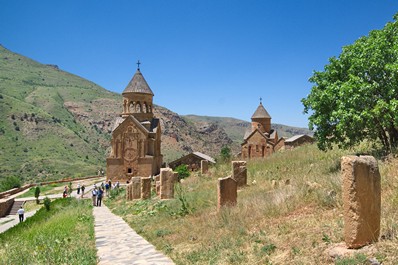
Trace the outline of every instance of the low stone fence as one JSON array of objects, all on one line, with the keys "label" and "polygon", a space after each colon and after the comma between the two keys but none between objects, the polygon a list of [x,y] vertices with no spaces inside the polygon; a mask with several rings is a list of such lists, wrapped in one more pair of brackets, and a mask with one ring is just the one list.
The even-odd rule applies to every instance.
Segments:
[{"label": "low stone fence", "polygon": [[15,188],[10,190],[5,191],[0,193],[0,199],[8,197],[11,195],[13,195],[20,192],[24,190],[32,187],[36,185],[37,184],[27,184],[19,188]]},{"label": "low stone fence", "polygon": [[[75,181],[91,179],[96,178],[103,177],[101,176],[88,176],[90,177],[73,178],[64,179],[55,181],[43,182],[37,183],[37,185],[48,185],[58,183],[62,183]],[[34,185],[36,185],[35,183]]]}]

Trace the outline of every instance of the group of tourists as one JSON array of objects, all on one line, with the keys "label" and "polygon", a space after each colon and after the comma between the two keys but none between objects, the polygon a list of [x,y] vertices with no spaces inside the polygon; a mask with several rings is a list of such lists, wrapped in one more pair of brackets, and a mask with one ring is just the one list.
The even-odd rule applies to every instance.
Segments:
[{"label": "group of tourists", "polygon": [[[108,197],[111,189],[115,189],[120,187],[120,185],[119,181],[118,181],[112,185],[112,184],[111,180],[110,180],[106,182],[102,182],[100,186],[96,187],[98,186],[95,183],[93,186],[92,192],[91,190],[92,196],[93,206],[101,206],[104,195],[107,194]],[[78,195],[81,194],[81,198],[83,198],[84,197],[85,185],[82,185],[78,182],[76,190]],[[64,187],[63,196],[64,198],[68,196],[71,192],[70,187],[66,186]]]},{"label": "group of tourists", "polygon": [[92,192],[92,196],[93,206],[95,206],[100,207],[101,205],[104,192],[102,185],[101,186],[97,188],[97,187],[94,183],[94,186]]}]

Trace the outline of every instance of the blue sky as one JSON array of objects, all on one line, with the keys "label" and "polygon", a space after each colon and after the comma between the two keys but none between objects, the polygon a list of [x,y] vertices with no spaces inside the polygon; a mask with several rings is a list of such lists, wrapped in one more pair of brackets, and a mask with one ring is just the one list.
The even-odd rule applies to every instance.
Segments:
[{"label": "blue sky", "polygon": [[0,44],[11,50],[45,64],[56,64],[62,69],[90,80],[111,91],[121,93],[129,82],[137,68],[136,61],[141,60],[141,71],[155,94],[154,103],[165,107],[180,114],[232,117],[249,121],[259,102],[259,98],[263,97],[263,104],[272,117],[272,122],[299,127],[308,127],[308,116],[303,115],[303,107],[300,100],[309,93],[312,85],[308,80],[314,70],[322,70],[329,57],[340,55],[342,46],[350,44],[373,29],[381,29],[398,11],[398,1],[388,0],[297,0],[273,1],[199,0],[107,1],[100,0],[56,1],[10,1],[0,0]]}]

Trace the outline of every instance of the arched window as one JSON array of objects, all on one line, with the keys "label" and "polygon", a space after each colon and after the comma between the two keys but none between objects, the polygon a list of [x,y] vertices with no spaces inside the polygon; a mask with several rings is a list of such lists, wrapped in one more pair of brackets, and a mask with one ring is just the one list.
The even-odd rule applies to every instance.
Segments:
[{"label": "arched window", "polygon": [[141,104],[142,103],[138,102],[136,104],[136,113],[141,113]]},{"label": "arched window", "polygon": [[128,112],[131,113],[129,112],[134,112],[134,103],[132,100],[129,105]]}]

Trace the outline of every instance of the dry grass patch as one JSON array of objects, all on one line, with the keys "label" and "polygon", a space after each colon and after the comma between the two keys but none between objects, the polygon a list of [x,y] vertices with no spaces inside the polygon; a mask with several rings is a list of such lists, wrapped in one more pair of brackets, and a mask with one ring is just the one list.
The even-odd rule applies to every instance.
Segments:
[{"label": "dry grass patch", "polygon": [[[114,212],[121,215],[134,229],[175,261],[176,264],[334,264],[353,264],[348,258],[334,261],[324,253],[332,245],[343,241],[343,213],[341,197],[340,161],[342,155],[351,153],[338,150],[323,152],[317,150],[315,146],[306,146],[290,151],[280,152],[265,160],[253,160],[248,163],[248,186],[238,191],[238,206],[231,208],[225,208],[217,213],[217,178],[231,175],[231,164],[220,164],[210,169],[210,177],[194,174],[181,183],[181,189],[175,200],[161,201],[156,198],[145,201],[126,202],[123,195],[107,203]],[[397,257],[393,249],[398,247],[397,229],[398,179],[398,160],[394,158],[380,163],[382,182],[382,231],[383,239],[374,245],[376,251],[362,254],[357,259],[376,258],[384,264],[393,264]],[[181,199],[185,200],[189,208],[189,215],[181,214]]]}]

